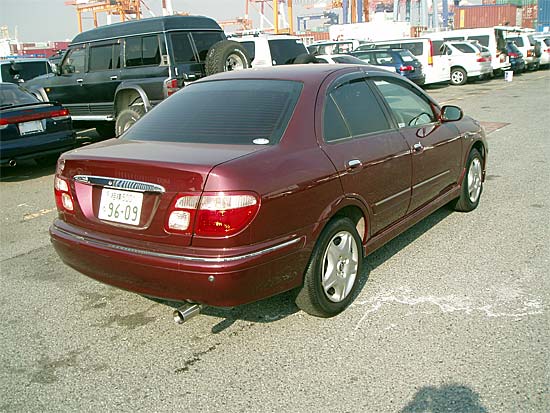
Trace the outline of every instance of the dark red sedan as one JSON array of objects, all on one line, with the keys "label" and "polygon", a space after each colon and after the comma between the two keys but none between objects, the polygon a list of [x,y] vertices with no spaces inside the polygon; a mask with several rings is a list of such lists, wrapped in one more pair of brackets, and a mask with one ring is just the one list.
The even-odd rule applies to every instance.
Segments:
[{"label": "dark red sedan", "polygon": [[485,174],[487,145],[481,125],[454,106],[440,106],[415,85],[397,75],[368,66],[334,65],[300,65],[225,73],[195,82],[159,105],[119,138],[78,149],[63,155],[56,166],[55,193],[59,214],[50,230],[53,245],[66,264],[99,281],[148,296],[200,305],[233,306],[248,303],[298,287],[297,305],[310,314],[328,318],[341,312],[354,298],[364,257],[438,208],[452,202],[459,211],[470,211],[478,206]]}]

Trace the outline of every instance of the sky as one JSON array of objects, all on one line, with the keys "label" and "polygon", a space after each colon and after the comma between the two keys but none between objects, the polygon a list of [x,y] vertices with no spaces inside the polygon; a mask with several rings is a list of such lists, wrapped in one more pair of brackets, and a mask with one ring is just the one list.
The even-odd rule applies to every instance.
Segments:
[{"label": "sky", "polygon": [[[29,42],[62,41],[71,40],[78,32],[77,20],[75,7],[65,5],[65,0],[0,0],[0,26],[8,26],[11,37],[15,36],[16,29],[20,41]],[[174,11],[212,17],[218,20],[227,20],[236,18],[244,15],[245,5],[245,0],[173,0]],[[145,2],[157,15],[161,15],[161,0],[145,0]],[[84,31],[93,27],[91,20],[83,20]],[[257,13],[251,11],[251,17],[258,17]],[[145,16],[150,16],[146,11]]]}]

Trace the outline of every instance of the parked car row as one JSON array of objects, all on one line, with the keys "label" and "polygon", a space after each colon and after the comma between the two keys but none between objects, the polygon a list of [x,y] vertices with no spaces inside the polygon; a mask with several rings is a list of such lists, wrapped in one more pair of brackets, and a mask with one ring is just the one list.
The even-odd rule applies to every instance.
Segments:
[{"label": "parked car row", "polygon": [[[478,29],[465,29],[432,33],[425,33],[419,38],[396,39],[372,42],[359,42],[355,40],[324,41],[314,43],[307,48],[314,54],[322,52],[329,55],[333,52],[340,53],[345,52],[358,57],[359,52],[377,49],[408,50],[420,62],[425,79],[423,84],[449,82],[453,85],[462,85],[471,80],[500,75],[505,71],[512,70],[517,73],[527,70],[535,70],[541,67],[547,67],[550,59],[550,35],[522,31],[516,28],[501,27]],[[368,64],[388,66],[387,61],[368,58]],[[410,73],[402,73],[409,77]],[[399,74],[399,65],[396,69]]]}]

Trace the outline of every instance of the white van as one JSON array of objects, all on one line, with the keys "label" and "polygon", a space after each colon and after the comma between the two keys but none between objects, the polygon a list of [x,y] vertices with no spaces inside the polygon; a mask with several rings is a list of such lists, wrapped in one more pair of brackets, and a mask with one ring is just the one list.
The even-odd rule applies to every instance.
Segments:
[{"label": "white van", "polygon": [[450,66],[448,57],[440,52],[440,46],[436,48],[430,38],[403,38],[401,39],[394,39],[390,40],[376,41],[367,45],[360,46],[355,50],[366,50],[373,47],[380,48],[385,48],[408,49],[422,64],[422,68],[426,76],[425,84],[432,84],[436,83],[449,82],[450,78]]},{"label": "white van", "polygon": [[421,36],[429,38],[433,41],[434,49],[439,50],[445,41],[464,41],[462,40],[476,41],[488,48],[492,55],[492,66],[495,74],[505,70],[509,70],[511,67],[506,51],[505,31],[511,30],[511,27],[501,26],[490,28],[463,29],[429,33],[425,32]]}]

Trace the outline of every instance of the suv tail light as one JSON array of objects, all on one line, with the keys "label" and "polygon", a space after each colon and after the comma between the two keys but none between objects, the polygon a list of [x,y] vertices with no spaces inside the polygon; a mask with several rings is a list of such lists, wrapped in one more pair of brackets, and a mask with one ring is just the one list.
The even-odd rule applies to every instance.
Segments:
[{"label": "suv tail light", "polygon": [[519,57],[518,53],[513,52],[509,52],[511,53],[508,53],[508,56],[511,58],[517,58]]},{"label": "suv tail light", "polygon": [[529,49],[527,52],[527,57],[533,57],[534,55],[534,51],[533,49]]},{"label": "suv tail light", "polygon": [[166,97],[170,96],[175,93],[179,90],[178,81],[177,79],[169,78],[164,81],[164,85],[166,92]]},{"label": "suv tail light", "polygon": [[168,232],[191,233],[202,236],[221,237],[232,235],[244,229],[254,218],[259,209],[259,200],[255,194],[242,192],[205,192],[200,196],[196,194],[179,194],[176,198],[168,212],[165,228]]},{"label": "suv tail light", "polygon": [[433,54],[434,56],[433,49],[433,43],[430,39],[429,41],[429,45],[428,60],[428,65],[433,66]]},{"label": "suv tail light", "polygon": [[56,204],[59,210],[68,212],[73,213],[74,211],[74,201],[72,196],[70,192],[69,185],[68,181],[58,176],[55,176],[54,185],[54,189]]},{"label": "suv tail light", "polygon": [[486,57],[484,57],[479,53],[477,53],[477,57],[476,61],[479,62],[486,62],[491,61],[491,57],[490,56]]},{"label": "suv tail light", "polygon": [[399,69],[400,72],[408,72],[413,71],[416,69],[411,65],[404,65],[406,66],[401,66]]}]

